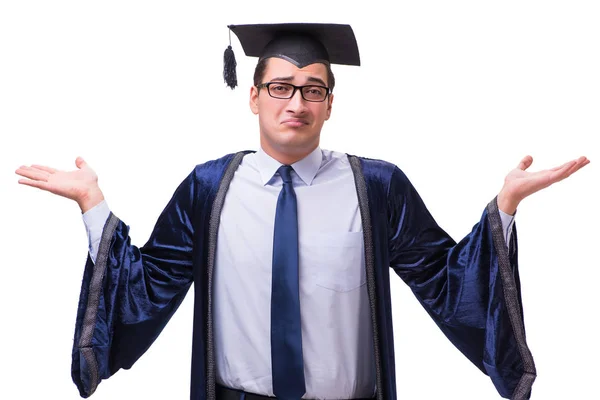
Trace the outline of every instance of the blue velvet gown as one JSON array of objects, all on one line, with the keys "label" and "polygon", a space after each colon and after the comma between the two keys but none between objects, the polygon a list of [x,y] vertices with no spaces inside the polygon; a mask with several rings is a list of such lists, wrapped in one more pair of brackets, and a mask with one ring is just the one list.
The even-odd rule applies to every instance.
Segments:
[{"label": "blue velvet gown", "polygon": [[[396,388],[390,286],[390,267],[408,284],[419,301],[450,341],[485,374],[489,375],[501,397],[514,399],[529,399],[536,374],[534,362],[526,342],[518,271],[516,229],[512,232],[510,244],[505,243],[496,198],[489,203],[469,235],[457,244],[437,225],[414,188],[402,171],[388,162],[349,156],[355,178],[364,234],[367,287],[371,309],[371,326],[373,330],[378,400],[396,400]],[[212,290],[219,218],[225,196],[236,169],[245,153],[239,152],[197,166],[179,186],[159,218],[148,242],[141,249],[131,245],[126,224],[111,213],[105,225],[95,265],[88,257],[84,273],[77,315],[72,360],[72,377],[82,397],[90,397],[101,381],[108,378],[122,368],[129,369],[155,340],[180,304],[194,281],[195,296],[190,399],[195,400],[215,400],[215,365],[212,309]]]}]

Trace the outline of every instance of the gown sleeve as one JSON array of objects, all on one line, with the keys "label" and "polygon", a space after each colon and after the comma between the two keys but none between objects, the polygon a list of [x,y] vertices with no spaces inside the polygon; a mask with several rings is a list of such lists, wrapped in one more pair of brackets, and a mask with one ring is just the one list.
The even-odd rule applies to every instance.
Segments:
[{"label": "gown sleeve", "polygon": [[196,185],[193,172],[179,186],[168,204],[161,214],[147,243],[141,249],[131,245],[128,233],[129,227],[111,212],[104,227],[95,264],[88,255],[84,273],[78,306],[72,356],[72,378],[82,397],[86,398],[92,395],[101,381],[110,377],[121,368],[129,369],[156,339],[184,298],[192,282],[193,272],[192,252],[193,248],[193,216]]},{"label": "gown sleeve", "polygon": [[496,199],[492,200],[483,212],[480,220],[466,237],[457,243],[437,225],[419,195],[403,173],[397,167],[392,175],[388,193],[389,252],[391,267],[409,286],[419,301],[450,341],[471,361],[482,371],[490,377],[498,392],[503,398],[529,399],[536,372],[532,356],[526,343],[520,285],[517,264],[517,234],[514,226],[508,246],[505,241]]}]

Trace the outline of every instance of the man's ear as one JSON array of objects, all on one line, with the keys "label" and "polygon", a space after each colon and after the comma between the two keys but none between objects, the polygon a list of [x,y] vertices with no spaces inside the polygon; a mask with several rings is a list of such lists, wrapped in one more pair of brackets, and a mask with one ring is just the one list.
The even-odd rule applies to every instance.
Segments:
[{"label": "man's ear", "polygon": [[334,97],[333,93],[330,93],[327,100],[328,103],[327,108],[327,115],[325,119],[326,120],[328,120],[330,118],[332,109],[332,105]]},{"label": "man's ear", "polygon": [[255,86],[253,85],[250,90],[250,94],[249,103],[251,111],[256,115],[258,114],[259,110],[258,102],[259,98],[259,89]]}]

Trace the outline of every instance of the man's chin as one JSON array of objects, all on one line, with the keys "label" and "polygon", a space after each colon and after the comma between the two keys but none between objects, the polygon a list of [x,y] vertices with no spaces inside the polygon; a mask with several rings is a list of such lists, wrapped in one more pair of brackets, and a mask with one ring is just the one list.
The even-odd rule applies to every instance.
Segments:
[{"label": "man's chin", "polygon": [[276,141],[276,146],[282,150],[284,150],[288,153],[303,153],[310,149],[315,147],[315,142],[318,146],[318,138],[310,137],[306,135],[298,134],[291,134],[288,132],[282,132],[281,136],[278,137]]},{"label": "man's chin", "polygon": [[318,144],[319,140],[319,134],[314,132],[314,130],[307,126],[300,128],[286,128],[280,127],[279,131],[272,132],[264,136],[263,139],[265,139],[275,148],[285,149],[292,152],[302,152],[309,148],[315,148],[315,143]]}]

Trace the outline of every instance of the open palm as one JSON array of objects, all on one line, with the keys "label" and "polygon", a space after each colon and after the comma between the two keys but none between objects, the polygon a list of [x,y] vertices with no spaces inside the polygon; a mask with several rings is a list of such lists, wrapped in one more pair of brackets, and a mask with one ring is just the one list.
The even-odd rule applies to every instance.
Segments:
[{"label": "open palm", "polygon": [[15,173],[27,179],[19,179],[19,183],[50,192],[54,194],[74,200],[83,208],[85,203],[93,198],[96,204],[101,201],[102,196],[97,183],[98,179],[96,174],[81,157],[78,157],[75,162],[77,169],[72,171],[62,171],[50,167],[38,165],[24,166],[19,167]]},{"label": "open palm", "polygon": [[503,211],[513,215],[519,202],[528,196],[568,177],[584,166],[588,164],[589,160],[585,157],[581,157],[554,168],[533,172],[527,172],[526,169],[530,167],[533,161],[531,156],[524,157],[516,168],[509,172],[505,179],[504,185],[499,195],[499,205]]}]

